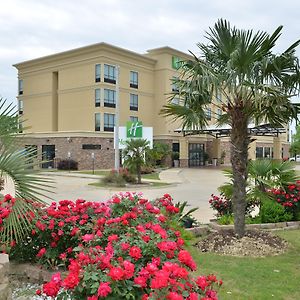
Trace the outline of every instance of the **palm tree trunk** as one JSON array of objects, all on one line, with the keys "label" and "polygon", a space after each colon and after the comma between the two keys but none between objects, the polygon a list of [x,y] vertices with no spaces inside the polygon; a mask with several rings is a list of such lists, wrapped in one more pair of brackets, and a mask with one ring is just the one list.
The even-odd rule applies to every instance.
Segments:
[{"label": "palm tree trunk", "polygon": [[244,236],[245,232],[245,219],[246,197],[246,184],[248,172],[248,148],[249,144],[248,129],[248,119],[243,112],[241,108],[237,108],[234,112],[234,116],[232,118],[231,145],[231,161],[233,173],[233,198],[232,196],[234,219],[234,228],[236,235],[240,238]]},{"label": "palm tree trunk", "polygon": [[139,164],[137,167],[137,174],[138,180],[138,184],[141,184],[142,183],[141,178],[141,167]]}]

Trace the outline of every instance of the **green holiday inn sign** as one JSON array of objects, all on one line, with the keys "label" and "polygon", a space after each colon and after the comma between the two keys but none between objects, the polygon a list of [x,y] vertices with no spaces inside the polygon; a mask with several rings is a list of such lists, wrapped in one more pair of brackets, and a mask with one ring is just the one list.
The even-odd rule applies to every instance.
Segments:
[{"label": "green holiday inn sign", "polygon": [[139,122],[127,122],[126,125],[126,137],[129,138],[142,138],[143,136],[143,125],[141,121],[137,121]]}]

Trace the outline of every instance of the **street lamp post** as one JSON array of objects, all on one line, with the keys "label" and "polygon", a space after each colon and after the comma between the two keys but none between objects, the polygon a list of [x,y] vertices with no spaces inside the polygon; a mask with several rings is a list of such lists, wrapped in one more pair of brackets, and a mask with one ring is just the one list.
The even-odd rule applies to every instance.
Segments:
[{"label": "street lamp post", "polygon": [[95,165],[94,167],[95,163],[95,156],[94,152],[91,153],[92,161],[92,166],[93,176],[95,172],[94,173],[95,169]]},{"label": "street lamp post", "polygon": [[71,156],[71,152],[69,152],[67,153],[68,159],[68,169],[70,173],[70,162]]}]

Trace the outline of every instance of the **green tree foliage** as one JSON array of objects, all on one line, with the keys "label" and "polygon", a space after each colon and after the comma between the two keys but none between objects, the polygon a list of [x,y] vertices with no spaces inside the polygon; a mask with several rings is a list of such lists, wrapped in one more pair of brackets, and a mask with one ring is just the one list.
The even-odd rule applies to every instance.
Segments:
[{"label": "green tree foliage", "polygon": [[167,143],[154,142],[153,147],[153,149],[149,149],[146,154],[146,157],[147,163],[151,165],[152,166],[160,165],[167,157],[171,152],[170,147]]},{"label": "green tree foliage", "polygon": [[28,211],[35,213],[36,209],[36,203],[44,203],[45,196],[45,192],[50,192],[52,181],[53,180],[39,176],[33,167],[40,163],[37,157],[36,149],[30,149],[24,150],[21,146],[22,135],[19,134],[19,124],[23,122],[16,113],[15,108],[12,104],[7,104],[5,100],[0,99],[0,178],[11,178],[14,184],[15,189],[16,203],[13,207],[11,212],[6,221],[6,225],[0,233],[0,239],[1,243],[5,244],[9,241],[16,240],[20,240],[28,231],[31,227],[30,218],[28,218]]},{"label": "green tree foliage", "polygon": [[294,156],[298,154],[300,154],[300,126],[297,126],[296,128],[296,132],[292,137],[292,142],[290,148],[290,152],[292,156]]},{"label": "green tree foliage", "polygon": [[126,147],[123,152],[124,164],[124,166],[128,168],[133,173],[137,174],[137,180],[140,185],[141,183],[141,170],[142,166],[146,165],[146,162],[145,157],[146,153],[149,149],[149,143],[147,140],[141,139],[131,139],[127,141],[126,142]]},{"label": "green tree foliage", "polygon": [[[293,118],[296,118],[299,107],[291,102],[290,97],[299,93],[300,78],[299,63],[298,59],[295,55],[295,50],[300,41],[298,40],[283,52],[278,54],[272,52],[281,34],[282,26],[278,27],[271,35],[266,32],[240,29],[231,26],[229,22],[221,19],[206,33],[207,43],[198,43],[201,54],[198,58],[195,54],[192,60],[184,62],[181,71],[181,75],[177,83],[179,90],[175,96],[181,99],[180,105],[170,103],[165,106],[162,113],[175,119],[180,119],[184,129],[193,130],[199,130],[207,125],[206,110],[211,104],[222,110],[222,116],[217,118],[218,124],[229,124],[231,128],[230,140],[231,144],[231,162],[233,170],[233,203],[235,232],[240,237],[244,236],[245,226],[246,192],[248,169],[248,150],[251,140],[247,125],[253,122],[257,124],[268,123],[272,126],[283,126]],[[223,95],[221,101],[214,101],[216,93]]]},{"label": "green tree foliage", "polygon": [[[261,159],[257,160],[253,160],[249,162],[248,168],[247,185],[246,189],[247,193],[247,201],[250,201],[259,205],[264,201],[269,200],[273,198],[272,194],[268,193],[268,190],[274,188],[281,188],[285,189],[289,184],[296,182],[299,178],[294,168],[293,164],[287,161],[283,162],[281,161],[265,159]],[[231,179],[230,182],[228,182],[219,187],[219,191],[228,199],[232,199],[234,186],[232,168],[224,171],[225,175]]]}]

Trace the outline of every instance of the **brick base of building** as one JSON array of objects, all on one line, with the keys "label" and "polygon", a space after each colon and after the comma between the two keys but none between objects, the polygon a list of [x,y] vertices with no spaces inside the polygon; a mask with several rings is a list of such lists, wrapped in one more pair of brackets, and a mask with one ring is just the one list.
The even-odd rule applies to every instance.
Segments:
[{"label": "brick base of building", "polygon": [[37,152],[40,158],[42,157],[42,152],[43,146],[55,145],[55,157],[53,167],[57,167],[57,163],[62,160],[67,160],[69,155],[72,160],[78,161],[78,169],[82,170],[86,169],[89,170],[93,168],[93,163],[95,169],[110,169],[114,167],[114,143],[112,138],[92,137],[62,137],[40,138],[31,138],[25,137],[21,139],[23,146],[32,146],[37,148]]}]

